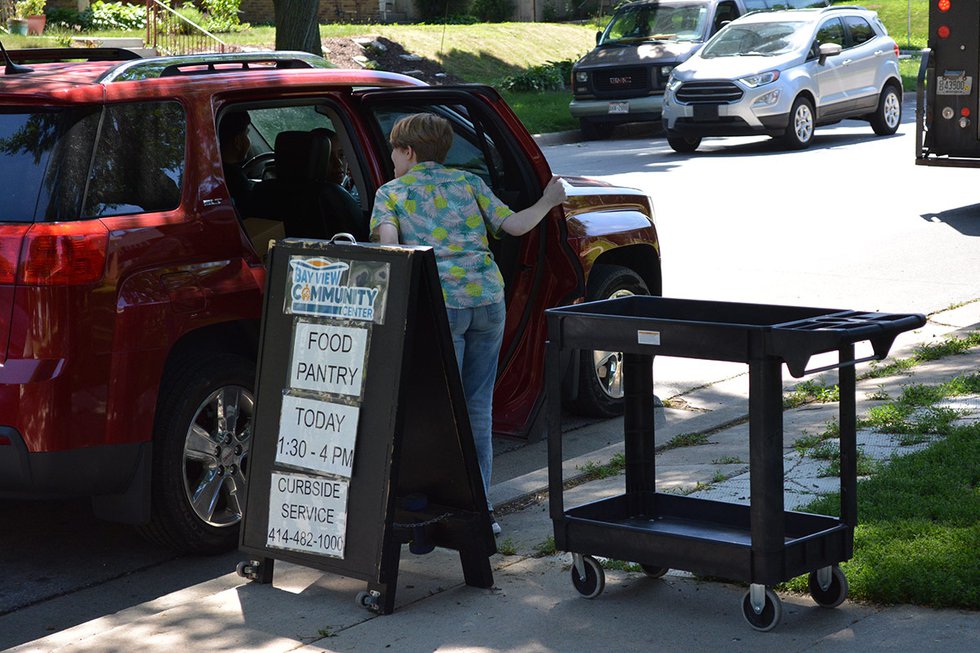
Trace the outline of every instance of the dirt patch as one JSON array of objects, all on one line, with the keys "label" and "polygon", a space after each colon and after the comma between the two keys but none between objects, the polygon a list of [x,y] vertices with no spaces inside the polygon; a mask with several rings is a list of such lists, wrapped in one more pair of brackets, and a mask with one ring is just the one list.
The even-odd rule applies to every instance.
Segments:
[{"label": "dirt patch", "polygon": [[434,85],[460,84],[464,81],[445,72],[438,62],[407,52],[401,45],[383,37],[367,35],[353,38],[331,38],[323,40],[323,56],[340,68],[365,68],[405,74]]}]

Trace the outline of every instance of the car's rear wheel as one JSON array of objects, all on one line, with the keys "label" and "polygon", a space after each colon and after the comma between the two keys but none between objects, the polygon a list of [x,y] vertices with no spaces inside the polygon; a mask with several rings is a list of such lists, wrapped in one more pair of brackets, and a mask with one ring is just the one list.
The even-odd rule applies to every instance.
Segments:
[{"label": "car's rear wheel", "polygon": [[668,145],[676,152],[681,153],[692,153],[696,151],[700,144],[702,139],[700,137],[682,136],[676,136],[668,135],[667,138]]},{"label": "car's rear wheel", "polygon": [[891,135],[895,133],[900,125],[902,112],[900,95],[898,89],[892,84],[888,84],[881,92],[877,109],[870,122],[876,135]]},{"label": "car's rear wheel", "polygon": [[198,353],[174,362],[163,379],[154,433],[151,522],[142,528],[143,534],[152,540],[176,550],[199,553],[214,553],[234,548],[238,542],[238,529],[245,499],[245,478],[252,441],[255,373],[254,363],[243,357],[230,354],[202,355]]},{"label": "car's rear wheel", "polygon": [[790,113],[790,120],[783,138],[783,144],[790,149],[804,149],[809,146],[812,140],[815,126],[815,119],[813,105],[806,97],[800,96],[795,100]]},{"label": "car's rear wheel", "polygon": [[[578,414],[596,417],[611,417],[623,414],[623,386],[622,353],[598,350],[579,352],[578,400],[568,407]],[[590,274],[587,299],[591,301],[638,295],[650,295],[649,290],[642,278],[629,268],[613,265],[596,265]]]},{"label": "car's rear wheel", "polygon": [[601,140],[608,139],[611,135],[615,125],[608,123],[604,123],[582,118],[580,121],[580,130],[583,136],[587,140]]}]

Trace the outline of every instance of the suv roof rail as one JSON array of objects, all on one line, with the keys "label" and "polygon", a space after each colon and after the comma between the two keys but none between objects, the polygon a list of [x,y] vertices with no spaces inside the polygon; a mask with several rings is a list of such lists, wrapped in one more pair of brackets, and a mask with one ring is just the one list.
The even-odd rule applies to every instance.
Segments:
[{"label": "suv roof rail", "polygon": [[857,10],[868,11],[867,7],[856,5],[832,5],[822,9],[823,12],[834,10]]},{"label": "suv roof rail", "polygon": [[299,68],[329,68],[335,66],[323,58],[306,52],[286,51],[268,51],[264,52],[232,53],[219,54],[215,53],[151,58],[128,62],[119,65],[101,75],[97,81],[107,83],[174,76],[211,74],[235,72],[236,68],[229,68],[228,65],[238,65],[237,71],[252,71],[251,64],[260,65],[254,70],[264,70],[273,65],[276,69]]},{"label": "suv roof rail", "polygon": [[37,48],[33,49],[7,50],[8,54],[13,61],[19,63],[43,63],[73,61],[126,61],[140,58],[139,54],[133,51],[122,48]]}]

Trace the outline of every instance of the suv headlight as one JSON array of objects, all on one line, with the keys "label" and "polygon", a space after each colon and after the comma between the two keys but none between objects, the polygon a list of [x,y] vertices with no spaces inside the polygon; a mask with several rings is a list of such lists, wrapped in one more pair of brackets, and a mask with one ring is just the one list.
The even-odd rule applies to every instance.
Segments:
[{"label": "suv headlight", "polygon": [[584,83],[588,81],[588,73],[584,71],[576,71],[575,74],[575,80],[580,83]]},{"label": "suv headlight", "polygon": [[778,79],[780,74],[778,70],[772,70],[760,74],[744,77],[739,80],[751,88],[753,88],[774,82]]}]

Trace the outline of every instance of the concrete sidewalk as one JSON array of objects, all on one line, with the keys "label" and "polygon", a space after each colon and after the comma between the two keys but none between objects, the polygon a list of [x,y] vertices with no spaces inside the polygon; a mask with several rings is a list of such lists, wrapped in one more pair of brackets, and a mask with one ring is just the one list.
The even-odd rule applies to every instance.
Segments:
[{"label": "concrete sidewalk", "polygon": [[[170,573],[167,565],[45,602],[0,617],[0,647],[12,651],[270,651],[451,651],[576,652],[641,650],[676,651],[845,651],[940,650],[951,653],[980,650],[980,612],[897,606],[871,606],[848,601],[834,610],[819,609],[809,597],[783,594],[783,621],[772,633],[757,633],[743,621],[740,604],[745,587],[701,580],[679,570],[655,580],[634,572],[606,570],[606,590],[592,601],[581,598],[571,584],[568,554],[537,555],[553,531],[546,499],[538,495],[548,485],[544,443],[535,443],[519,451],[502,452],[497,459],[500,480],[491,489],[504,531],[497,544],[508,553],[493,556],[495,587],[485,590],[464,586],[457,554],[443,550],[416,557],[403,550],[394,615],[378,616],[355,605],[354,596],[365,583],[279,562],[272,586],[249,583],[232,572],[241,553],[208,560],[226,571],[207,580],[122,609],[99,611],[99,604],[116,605],[139,584]],[[701,377],[713,370],[698,370],[671,395],[678,408],[663,408],[656,435],[658,446],[682,433],[707,433],[707,444],[662,450],[657,457],[658,488],[675,488],[729,501],[746,501],[747,439],[747,376],[726,371],[718,383],[701,384]],[[803,433],[820,433],[837,406],[814,404],[784,412],[788,507],[831,488],[791,447]],[[857,394],[859,416],[872,405],[871,395],[897,396],[910,383],[930,384],[980,371],[980,347],[968,352],[915,366],[909,375],[859,381]],[[574,478],[588,462],[605,463],[622,450],[622,419],[600,421],[572,420],[565,439],[582,453],[565,462],[564,478]],[[898,337],[891,358],[908,357],[915,346],[980,329],[980,301],[932,317],[923,330]],[[566,506],[622,492],[622,475],[578,485],[564,493]],[[863,434],[881,457],[900,452],[898,444],[873,434]],[[980,403],[973,397],[962,407],[980,416]],[[803,380],[787,379],[787,388]]]}]

